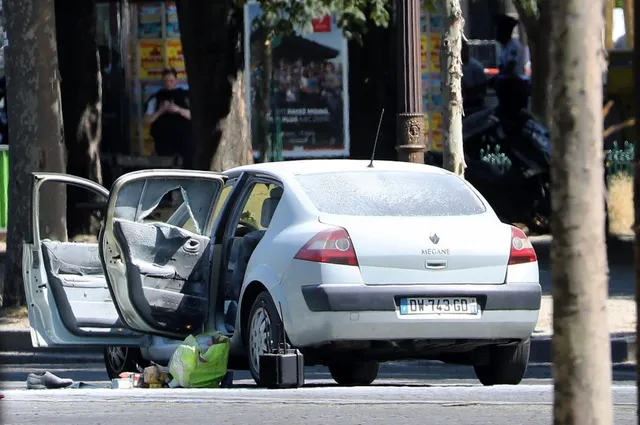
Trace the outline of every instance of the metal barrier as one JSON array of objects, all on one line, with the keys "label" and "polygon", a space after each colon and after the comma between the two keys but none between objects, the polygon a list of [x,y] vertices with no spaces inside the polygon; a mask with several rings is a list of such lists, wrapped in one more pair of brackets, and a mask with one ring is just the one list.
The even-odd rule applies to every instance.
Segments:
[{"label": "metal barrier", "polygon": [[0,229],[6,229],[8,221],[8,202],[9,194],[8,196],[9,174],[9,145],[0,145]]}]

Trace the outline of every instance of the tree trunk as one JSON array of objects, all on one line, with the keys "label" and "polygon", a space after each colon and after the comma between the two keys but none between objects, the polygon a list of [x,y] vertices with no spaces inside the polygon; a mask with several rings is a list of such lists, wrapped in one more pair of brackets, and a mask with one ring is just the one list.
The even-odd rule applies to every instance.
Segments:
[{"label": "tree trunk", "polygon": [[514,0],[513,2],[518,12],[518,16],[525,28],[531,56],[532,79],[531,109],[533,114],[549,128],[552,124],[551,88],[552,83],[549,57],[550,47],[550,39],[551,13],[550,2],[538,0]]},{"label": "tree trunk", "polygon": [[[35,171],[65,172],[65,168],[61,105],[56,41],[54,4],[53,0],[5,0],[4,5],[7,18],[7,36],[9,47],[5,50],[8,96],[8,114],[11,145],[9,150],[10,168],[9,219],[7,241],[6,264],[2,303],[6,306],[17,305],[24,302],[22,271],[22,242],[31,240],[31,214],[30,205],[31,173]],[[66,193],[62,187],[52,186],[41,192],[41,204],[47,207],[41,209],[40,220],[42,236],[63,241],[67,239],[66,224]]]},{"label": "tree trunk", "polygon": [[554,84],[552,88],[553,124],[551,130],[552,162],[552,261],[553,331],[553,375],[555,380],[554,423],[558,425],[607,425],[612,424],[611,364],[606,302],[608,294],[607,275],[607,257],[604,227],[605,216],[603,199],[604,195],[602,134],[603,130],[602,101],[602,74],[603,52],[600,48],[604,23],[602,1],[565,0],[550,3],[552,20],[552,54],[549,59],[552,64]]},{"label": "tree trunk", "polygon": [[252,155],[244,95],[243,58],[242,54],[243,10],[237,3],[229,0],[203,3],[186,0],[178,0],[177,5],[183,49],[189,84],[195,148],[193,165],[195,169],[220,171],[225,168],[252,163]]},{"label": "tree trunk", "polygon": [[441,87],[443,103],[445,107],[443,116],[444,134],[443,167],[463,178],[466,165],[464,158],[462,123],[463,108],[462,91],[462,63],[461,59],[462,37],[464,21],[460,4],[460,0],[443,0],[443,29],[441,59]]},{"label": "tree trunk", "polygon": [[[60,65],[62,99],[64,106],[63,110],[65,143],[67,148],[67,173],[102,183],[100,152],[102,109],[102,85],[96,41],[96,23],[95,0],[56,0],[56,13],[58,48],[58,54]],[[83,209],[76,207],[80,203],[92,202],[93,196],[88,191],[69,186],[67,193],[67,213],[69,238],[81,234],[96,234],[101,224]]]},{"label": "tree trunk", "polygon": [[625,29],[626,49],[633,49],[634,47],[634,0],[623,0],[623,9],[625,25]]},{"label": "tree trunk", "polygon": [[550,43],[551,11],[549,6],[545,5],[539,12],[536,29],[532,31],[533,35],[529,37],[532,68],[532,86],[531,105],[532,113],[536,116],[550,129],[553,117],[552,113],[551,96],[551,87],[553,84],[551,77],[550,60],[549,62]]}]

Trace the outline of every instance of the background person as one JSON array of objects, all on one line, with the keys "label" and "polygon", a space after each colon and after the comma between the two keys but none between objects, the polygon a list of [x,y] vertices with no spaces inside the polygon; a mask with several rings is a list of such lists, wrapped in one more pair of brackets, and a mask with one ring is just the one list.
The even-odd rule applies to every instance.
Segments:
[{"label": "background person", "polygon": [[191,113],[189,107],[188,91],[183,88],[177,86],[177,73],[175,69],[169,68],[162,71],[163,87],[149,99],[146,110],[145,122],[151,125],[151,134],[155,143],[155,154],[161,156],[182,156],[184,168],[192,168],[193,146],[193,134],[191,122]]}]

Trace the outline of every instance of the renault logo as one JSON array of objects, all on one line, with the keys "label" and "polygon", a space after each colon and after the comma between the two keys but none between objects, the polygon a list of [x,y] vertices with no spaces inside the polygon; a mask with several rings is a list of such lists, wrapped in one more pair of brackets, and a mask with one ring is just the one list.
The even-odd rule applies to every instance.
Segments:
[{"label": "renault logo", "polygon": [[438,244],[438,243],[440,239],[438,235],[434,233],[433,233],[429,235],[429,238],[433,244]]}]

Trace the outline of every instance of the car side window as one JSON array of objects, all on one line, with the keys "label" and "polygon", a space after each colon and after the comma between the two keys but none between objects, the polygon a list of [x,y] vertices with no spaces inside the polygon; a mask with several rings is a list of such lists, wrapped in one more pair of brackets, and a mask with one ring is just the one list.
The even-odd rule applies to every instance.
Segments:
[{"label": "car side window", "polygon": [[238,226],[248,227],[252,230],[266,230],[268,227],[282,195],[282,188],[274,183],[264,183],[260,182],[254,184],[251,188],[239,217]]}]

